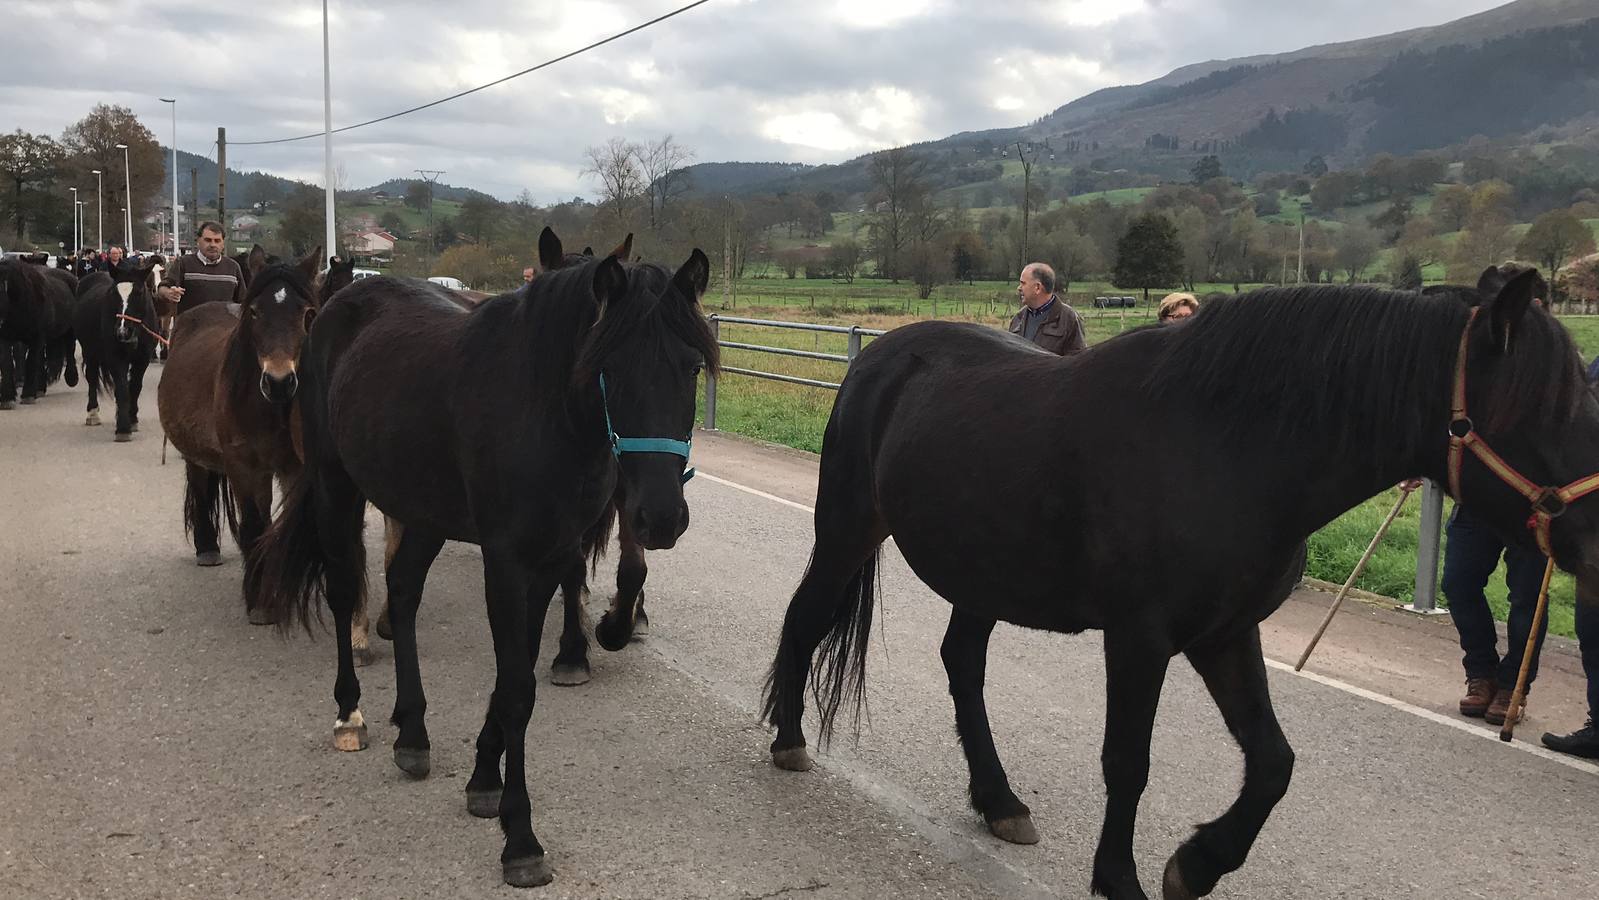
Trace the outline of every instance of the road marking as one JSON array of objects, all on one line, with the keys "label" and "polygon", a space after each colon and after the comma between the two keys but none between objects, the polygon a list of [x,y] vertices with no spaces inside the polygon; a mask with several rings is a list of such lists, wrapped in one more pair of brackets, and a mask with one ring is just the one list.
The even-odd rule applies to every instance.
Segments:
[{"label": "road marking", "polygon": [[702,479],[728,487],[811,514],[816,513],[814,508],[735,482],[718,477],[698,470],[697,475]]},{"label": "road marking", "polygon": [[[1295,672],[1292,665],[1268,657],[1264,660],[1268,667],[1365,699],[1460,732],[1499,743],[1497,731],[1408,703],[1398,699],[1326,676],[1307,671]],[[1509,747],[1587,774],[1599,776],[1599,765],[1570,755],[1558,753],[1525,740],[1509,742]],[[709,481],[793,508],[814,514],[814,508],[735,482],[700,471],[699,476]]]},{"label": "road marking", "polygon": [[[1307,671],[1294,672],[1291,664],[1268,658],[1264,661],[1268,667],[1303,678],[1467,734],[1500,743],[1497,730],[1410,704],[1404,701],[1323,675]],[[1599,775],[1599,765],[1565,754],[1561,754],[1525,740],[1517,740],[1504,745],[1591,775]]]}]

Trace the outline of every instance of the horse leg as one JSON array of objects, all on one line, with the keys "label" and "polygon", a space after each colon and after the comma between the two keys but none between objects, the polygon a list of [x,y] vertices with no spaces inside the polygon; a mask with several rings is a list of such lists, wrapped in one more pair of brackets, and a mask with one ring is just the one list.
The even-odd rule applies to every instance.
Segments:
[{"label": "horse leg", "polygon": [[1106,785],[1106,811],[1094,862],[1091,890],[1112,900],[1148,900],[1138,880],[1132,844],[1139,800],[1147,783],[1151,732],[1170,655],[1169,651],[1129,634],[1125,636],[1113,626],[1104,633],[1107,670],[1107,711],[1105,737],[1102,749],[1102,768]]},{"label": "horse leg", "polygon": [[[869,602],[876,573],[876,554],[889,532],[871,504],[870,493],[849,483],[850,479],[830,479],[824,459],[823,482],[815,517],[815,542],[812,559],[786,611],[778,651],[766,684],[765,718],[778,729],[770,748],[774,765],[792,771],[807,771],[812,765],[803,731],[804,693],[816,649],[855,602]],[[828,484],[839,483],[839,490],[830,490]]]},{"label": "horse leg", "polygon": [[35,403],[44,392],[46,378],[45,341],[42,329],[35,338],[28,343],[24,366],[23,389],[21,403],[25,405]]},{"label": "horse leg", "polygon": [[338,672],[334,689],[338,712],[334,733],[334,745],[340,751],[359,751],[367,747],[367,728],[359,708],[360,686],[354,667],[351,640],[351,626],[354,610],[360,605],[365,588],[365,549],[362,537],[365,501],[347,473],[338,464],[322,463],[323,468],[314,488],[315,531],[325,563],[326,601],[334,617]]},{"label": "horse leg", "polygon": [[[528,621],[543,621],[553,592],[568,568],[535,571],[516,550],[508,551],[484,547],[484,564],[488,609],[496,659],[496,681],[489,705],[504,749],[505,777],[498,812],[506,841],[501,856],[503,881],[518,887],[543,885],[554,877],[532,827],[525,766],[526,729],[536,701],[534,670],[539,647],[528,640]],[[476,768],[467,786],[469,797],[486,783],[485,769],[497,768],[497,760],[485,759],[481,742]]]},{"label": "horse leg", "polygon": [[65,380],[68,387],[75,387],[78,383],[79,377],[76,353],[77,346],[74,338],[69,335],[62,339],[62,352],[65,376]]},{"label": "horse leg", "polygon": [[[144,375],[149,365],[149,356],[141,347],[130,367],[129,385],[132,431],[139,432],[139,402],[142,391]],[[270,483],[269,481],[267,508],[270,512]]]},{"label": "horse leg", "polygon": [[645,551],[634,537],[629,517],[618,514],[619,563],[617,573],[617,592],[609,609],[603,615],[595,631],[596,640],[608,651],[618,651],[625,647],[641,623],[639,616],[643,597],[643,586],[647,573]]},{"label": "horse leg", "polygon": [[390,722],[399,729],[393,752],[395,765],[414,778],[426,777],[430,770],[430,744],[425,725],[426,701],[421,678],[415,629],[416,618],[427,573],[443,546],[445,540],[408,528],[386,567],[386,583],[390,621],[394,636],[394,655],[396,674],[396,700]]},{"label": "horse leg", "polygon": [[[563,686],[574,686],[586,683],[592,678],[588,654],[588,642],[584,627],[584,597],[586,593],[586,573],[584,561],[579,560],[561,582],[564,612],[562,632],[557,655],[552,664],[551,684]],[[535,645],[540,641],[543,621],[530,619],[529,642]]]},{"label": "horse leg", "polygon": [[116,423],[114,440],[118,442],[131,441],[132,429],[132,410],[129,395],[129,366],[124,362],[119,360],[112,363],[112,372],[114,395],[116,407]]},{"label": "horse leg", "polygon": [[102,424],[99,413],[98,395],[101,382],[101,368],[99,362],[86,357],[84,367],[84,379],[87,385],[87,398],[85,426],[98,426]]},{"label": "horse leg", "polygon": [[[394,558],[404,533],[403,524],[385,515],[385,571]],[[385,640],[393,640],[393,633],[388,616],[388,602],[386,597],[384,603],[377,616],[375,629],[379,637]]]},{"label": "horse leg", "polygon": [[941,655],[948,675],[950,692],[954,702],[956,725],[970,773],[969,796],[974,809],[980,813],[994,835],[1012,843],[1035,844],[1039,838],[1030,816],[1030,810],[1013,792],[994,744],[983,695],[988,644],[996,620],[954,608],[941,647]]},{"label": "horse leg", "polygon": [[1187,655],[1208,688],[1245,757],[1244,783],[1238,798],[1221,817],[1200,826],[1169,860],[1163,877],[1166,900],[1182,900],[1209,895],[1223,875],[1240,868],[1269,815],[1288,789],[1294,765],[1294,754],[1280,728],[1273,711],[1257,627],[1251,627],[1246,634],[1214,645],[1187,650]]},{"label": "horse leg", "polygon": [[10,410],[16,408],[17,390],[15,367],[15,356],[12,342],[0,338],[0,410]]},{"label": "horse leg", "polygon": [[221,475],[185,460],[186,487],[184,504],[186,523],[194,541],[197,566],[219,566],[222,562],[219,550],[219,496],[221,488]]}]

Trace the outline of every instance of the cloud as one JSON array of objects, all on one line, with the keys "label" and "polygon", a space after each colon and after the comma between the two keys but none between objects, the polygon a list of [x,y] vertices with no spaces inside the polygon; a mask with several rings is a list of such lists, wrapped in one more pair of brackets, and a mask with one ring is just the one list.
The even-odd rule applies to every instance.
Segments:
[{"label": "cloud", "polygon": [[[579,176],[584,148],[617,136],[640,142],[671,132],[701,159],[835,162],[870,150],[972,130],[1022,124],[1101,86],[1145,81],[1192,62],[1297,48],[1436,23],[1496,6],[1500,0],[1330,0],[1308,8],[1267,0],[1016,0],[1002,5],[950,0],[714,0],[698,9],[574,59],[424,112],[335,136],[336,155],[352,185],[372,184],[422,168],[447,170],[443,180],[510,198],[526,187],[540,201],[563,199],[594,188]],[[320,131],[323,122],[321,21],[317,4],[276,2],[207,8],[176,0],[10,0],[0,48],[0,124],[57,135],[101,101],[129,106],[166,142],[170,112],[156,98],[178,96],[179,148],[208,155],[220,124],[229,130],[229,164],[320,182],[322,141],[249,147],[241,142]],[[331,36],[335,126],[346,125],[430,101],[528,67],[676,8],[685,0],[454,0],[332,0]]]}]

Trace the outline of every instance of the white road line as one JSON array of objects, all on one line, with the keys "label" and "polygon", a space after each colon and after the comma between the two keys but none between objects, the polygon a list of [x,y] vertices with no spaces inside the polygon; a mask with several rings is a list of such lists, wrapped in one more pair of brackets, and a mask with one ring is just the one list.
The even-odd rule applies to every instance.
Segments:
[{"label": "white road line", "polygon": [[[1497,730],[1486,728],[1479,724],[1464,721],[1326,676],[1307,671],[1295,672],[1291,664],[1268,658],[1264,661],[1268,667],[1347,693],[1467,734],[1499,743]],[[1587,774],[1599,776],[1599,765],[1576,757],[1558,753],[1525,740],[1516,740],[1506,746]],[[702,472],[697,474],[706,480],[793,508],[814,514],[814,508],[735,482]]]}]

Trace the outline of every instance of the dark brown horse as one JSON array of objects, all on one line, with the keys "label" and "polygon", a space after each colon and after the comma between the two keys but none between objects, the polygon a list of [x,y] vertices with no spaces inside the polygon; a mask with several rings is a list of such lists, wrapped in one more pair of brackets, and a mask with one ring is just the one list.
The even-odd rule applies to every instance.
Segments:
[{"label": "dark brown horse", "polygon": [[15,409],[20,387],[21,402],[25,405],[34,403],[45,390],[47,378],[46,351],[54,323],[54,315],[43,270],[38,266],[16,259],[0,260],[0,410]]},{"label": "dark brown horse", "polygon": [[358,281],[327,305],[317,317],[302,360],[302,397],[306,466],[250,563],[249,600],[281,621],[307,623],[324,597],[333,613],[338,654],[336,746],[354,750],[366,742],[349,636],[366,575],[362,526],[366,501],[405,526],[386,573],[397,677],[395,763],[414,778],[430,772],[430,753],[415,627],[424,579],[446,539],[480,545],[497,674],[466,794],[470,813],[498,817],[507,840],[501,858],[504,881],[519,886],[547,883],[553,876],[532,827],[525,768],[526,729],[534,707],[537,636],[553,592],[583,561],[584,539],[612,503],[618,479],[627,484],[623,514],[643,547],[670,548],[688,525],[682,487],[699,370],[716,362],[716,345],[698,305],[709,275],[709,260],[697,249],[676,273],[654,264],[625,266],[611,256],[555,271],[466,313],[431,286],[381,276]]},{"label": "dark brown horse", "polygon": [[[1450,435],[1472,432],[1538,485],[1567,485],[1599,466],[1599,401],[1586,389],[1571,336],[1534,301],[1542,281],[1530,270],[1510,277],[1490,268],[1478,285],[1413,293],[1358,287],[1284,288],[1213,300],[1183,325],[1130,331],[1072,358],[1058,358],[982,327],[923,322],[895,330],[862,352],[843,383],[824,435],[812,560],[788,608],[766,695],[774,764],[795,771],[811,766],[801,722],[807,678],[813,678],[824,741],[846,701],[859,712],[880,547],[890,535],[915,573],[954,607],[942,647],[973,804],[996,836],[1024,844],[1038,840],[1028,808],[1011,788],[994,745],[983,701],[986,650],[996,620],[1054,632],[1104,631],[1108,697],[1102,763],[1107,802],[1090,884],[1095,894],[1144,899],[1133,856],[1134,817],[1148,777],[1151,730],[1169,661],[1183,653],[1203,679],[1244,753],[1243,790],[1231,808],[1181,844],[1166,866],[1162,889],[1167,900],[1205,896],[1242,863],[1290,780],[1295,757],[1273,713],[1257,625],[1284,601],[1302,571],[1305,538],[1348,508],[1407,477],[1445,481]],[[1459,489],[1504,537],[1531,548],[1528,499],[1470,457]],[[1571,501],[1552,525],[1553,559],[1586,578],[1599,572],[1599,494]],[[1462,389],[1473,419],[1452,414],[1453,383]]]},{"label": "dark brown horse", "polygon": [[267,264],[261,258],[254,259],[251,286],[242,305],[205,303],[176,319],[170,355],[158,389],[160,417],[167,436],[184,458],[186,471],[184,522],[194,541],[198,566],[220,566],[219,533],[223,513],[238,544],[246,554],[269,523],[274,477],[287,484],[302,468],[295,406],[299,351],[320,302],[350,281],[352,263],[335,259],[327,275],[317,282],[320,247],[297,265]]}]

